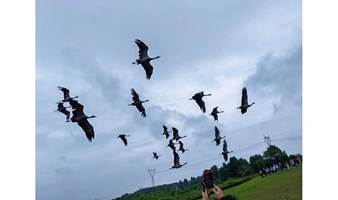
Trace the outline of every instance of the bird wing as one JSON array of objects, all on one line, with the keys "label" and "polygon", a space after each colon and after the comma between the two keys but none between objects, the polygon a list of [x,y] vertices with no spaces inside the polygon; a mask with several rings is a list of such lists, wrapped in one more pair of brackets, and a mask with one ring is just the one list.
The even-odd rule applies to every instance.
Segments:
[{"label": "bird wing", "polygon": [[148,58],[148,47],[145,43],[138,39],[136,39],[135,42],[137,45],[139,49],[139,59],[141,60],[147,58]]},{"label": "bird wing", "polygon": [[153,154],[155,158],[157,155],[154,151]]},{"label": "bird wing", "polygon": [[162,128],[163,126],[163,132],[166,133],[168,132],[168,128],[167,127],[163,125]]},{"label": "bird wing", "polygon": [[58,86],[58,90],[59,89],[62,91],[64,95],[64,99],[68,99],[70,97],[69,92],[70,91],[66,88]]},{"label": "bird wing", "polygon": [[218,128],[218,127],[215,126],[214,129],[215,135],[215,139],[219,138],[220,136],[220,132]]},{"label": "bird wing", "polygon": [[247,90],[245,87],[242,89],[242,103],[241,101],[243,107],[244,104],[245,105],[249,104],[248,103],[248,99]]},{"label": "bird wing", "polygon": [[136,92],[134,88],[132,88],[131,91],[133,101],[136,102],[140,101],[138,93]]},{"label": "bird wing", "polygon": [[79,121],[78,124],[82,129],[85,133],[89,141],[92,141],[94,138],[94,130],[93,126],[89,123],[87,119],[83,119]]},{"label": "bird wing", "polygon": [[153,72],[153,66],[149,63],[151,62],[144,62],[146,63],[142,63],[142,65],[146,73],[146,78],[150,80],[151,76]]},{"label": "bird wing", "polygon": [[179,165],[180,161],[180,158],[177,152],[174,151],[174,164],[175,164]]},{"label": "bird wing", "polygon": [[223,140],[223,152],[227,152],[227,144],[226,140]]},{"label": "bird wing", "polygon": [[124,136],[120,137],[123,142],[126,147],[128,143],[126,138],[127,137]]},{"label": "bird wing", "polygon": [[137,104],[136,107],[137,108],[139,112],[141,112],[143,117],[147,117],[146,116],[145,110],[142,104]]},{"label": "bird wing", "polygon": [[178,130],[174,127],[172,127],[173,133],[173,137],[175,137],[173,138],[178,137]]},{"label": "bird wing", "polygon": [[202,98],[198,98],[197,100],[196,98],[196,102],[202,111],[202,112],[206,112],[206,109],[204,101],[203,102]]},{"label": "bird wing", "polygon": [[184,147],[183,144],[184,146],[183,142],[179,141],[181,151],[183,148],[184,150]]}]

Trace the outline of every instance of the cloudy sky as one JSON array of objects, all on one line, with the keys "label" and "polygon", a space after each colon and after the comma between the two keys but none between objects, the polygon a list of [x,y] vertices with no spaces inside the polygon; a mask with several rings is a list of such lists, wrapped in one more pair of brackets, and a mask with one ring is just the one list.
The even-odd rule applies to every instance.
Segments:
[{"label": "cloudy sky", "polygon": [[[263,141],[263,135],[269,135],[273,140],[301,136],[302,89],[301,82],[302,49],[301,2],[296,0],[269,1],[265,0],[217,0],[213,1],[179,0],[166,1],[146,0],[131,1],[125,0],[101,0],[97,1],[81,0],[37,0],[36,71],[36,119],[37,199],[59,200],[88,199],[107,199],[151,185],[147,169],[154,168],[158,171],[155,178],[156,184],[170,183],[201,174],[204,168],[222,164],[222,157],[218,157],[222,147],[212,143],[214,122],[209,115],[201,112],[196,104],[188,100],[195,92],[204,91],[213,95],[205,98],[208,113],[216,106],[225,111],[220,117],[218,125],[223,135],[227,136],[229,148],[236,151],[233,155],[246,158],[253,154],[262,153],[267,146],[260,145],[244,150],[248,146]],[[56,89],[58,85],[69,88],[72,96],[78,95],[86,113],[98,116],[90,121],[95,129],[95,140],[90,144],[77,124],[66,123],[63,115],[54,111],[63,94]],[[188,138],[182,139],[189,151],[181,156],[181,160],[188,163],[187,168],[167,171],[172,165],[172,154],[166,146],[167,142],[161,134],[163,125],[174,126]],[[162,57],[152,62],[155,68],[152,80],[146,80],[142,67],[130,64],[137,58],[137,47],[133,42],[138,37],[150,46],[150,55]],[[150,99],[145,105],[148,116],[143,119],[136,109],[128,106],[131,101],[130,88],[135,88],[143,99]],[[235,108],[240,104],[241,88],[247,86],[250,101],[256,102],[244,116]],[[301,140],[288,140],[272,142],[290,153],[298,153],[302,151]],[[129,146],[125,148],[120,141],[114,138],[118,133],[130,133]],[[163,157],[156,161],[152,159],[152,151],[158,151]]]}]

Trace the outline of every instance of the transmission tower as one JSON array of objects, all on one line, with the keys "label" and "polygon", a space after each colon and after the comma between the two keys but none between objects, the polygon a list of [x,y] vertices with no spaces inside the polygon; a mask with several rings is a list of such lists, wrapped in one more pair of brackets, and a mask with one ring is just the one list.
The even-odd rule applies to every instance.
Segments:
[{"label": "transmission tower", "polygon": [[155,178],[154,180],[155,173],[155,169],[148,169],[148,172],[151,178],[152,186],[153,188],[155,185]]},{"label": "transmission tower", "polygon": [[270,137],[271,136],[264,136],[264,142],[266,142],[268,146],[271,146],[271,141],[272,141]]}]

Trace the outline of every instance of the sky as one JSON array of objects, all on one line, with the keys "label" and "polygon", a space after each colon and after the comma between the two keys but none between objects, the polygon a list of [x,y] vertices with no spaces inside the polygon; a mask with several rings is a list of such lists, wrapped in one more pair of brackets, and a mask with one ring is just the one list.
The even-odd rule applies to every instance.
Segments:
[{"label": "sky", "polygon": [[[283,138],[296,138],[302,134],[302,24],[301,1],[289,0],[270,1],[264,0],[217,0],[213,1],[179,0],[166,1],[144,0],[133,1],[123,0],[101,0],[97,1],[81,0],[37,0],[36,15],[36,193],[38,200],[108,199],[152,185],[147,170],[156,168],[155,181],[157,185],[174,182],[194,176],[199,176],[205,168],[222,164],[221,147],[212,143],[215,124],[219,127],[221,134],[227,137],[229,150],[235,150],[234,156],[248,159],[251,155],[263,153],[267,146],[263,144],[245,148],[263,141],[263,135],[269,135],[275,144],[290,154],[302,152],[302,139],[278,141]],[[67,87],[73,96],[79,96],[78,101],[83,104],[87,115],[97,115],[89,122],[94,126],[95,140],[89,143],[79,126],[72,123],[65,123],[65,116],[56,112],[56,104],[63,96],[57,89],[57,85]],[[173,164],[172,154],[162,133],[162,125],[177,128],[186,138],[182,139],[188,151],[181,156],[181,161],[188,163],[187,167],[176,170],[168,170]],[[154,70],[151,80],[146,80],[143,67],[133,64],[139,52],[134,42],[137,37],[149,46],[149,56],[162,56],[152,62]],[[144,119],[135,108],[127,106],[131,101],[130,88],[135,88],[142,99],[150,99],[144,106],[148,116]],[[249,102],[256,102],[243,116],[238,109],[242,87],[248,87]],[[203,114],[194,102],[188,100],[193,94],[201,91],[213,94],[204,98],[208,112]],[[220,115],[218,124],[213,121],[209,114],[215,105],[225,112]],[[131,134],[127,148],[115,136],[122,133]],[[159,160],[152,159],[153,150],[162,155]]]}]

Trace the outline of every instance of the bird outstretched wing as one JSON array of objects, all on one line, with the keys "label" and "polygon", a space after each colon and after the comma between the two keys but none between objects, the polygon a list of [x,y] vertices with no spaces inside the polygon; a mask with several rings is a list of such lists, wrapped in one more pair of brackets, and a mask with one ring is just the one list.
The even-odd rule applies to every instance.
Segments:
[{"label": "bird outstretched wing", "polygon": [[94,130],[93,126],[89,123],[87,119],[83,119],[79,121],[78,124],[82,129],[85,132],[86,136],[90,142],[94,139],[95,133],[94,135]]},{"label": "bird outstretched wing", "polygon": [[143,117],[147,117],[146,116],[145,110],[142,104],[137,104],[136,107]]},{"label": "bird outstretched wing", "polygon": [[245,87],[242,89],[242,103],[241,101],[243,107],[244,104],[245,105],[249,104],[248,103],[248,99],[247,90]]},{"label": "bird outstretched wing", "polygon": [[174,151],[173,155],[174,153],[174,163],[175,165],[179,165],[180,163],[180,158],[177,152]]},{"label": "bird outstretched wing", "polygon": [[69,90],[67,88],[59,86],[57,86],[59,90],[61,90],[62,91],[64,95],[64,99],[68,99],[70,97],[69,92]]},{"label": "bird outstretched wing", "polygon": [[217,126],[215,126],[214,129],[215,135],[215,139],[216,139],[220,137],[220,132]]},{"label": "bird outstretched wing", "polygon": [[134,88],[132,88],[131,91],[133,101],[136,102],[140,101],[138,93],[136,92]]},{"label": "bird outstretched wing", "polygon": [[203,102],[202,98],[200,98],[196,100],[196,102],[204,114],[206,111],[206,109],[204,101]]},{"label": "bird outstretched wing", "polygon": [[142,60],[148,58],[148,47],[145,43],[138,39],[136,39],[135,42],[139,49],[139,59]]},{"label": "bird outstretched wing", "polygon": [[146,77],[149,81],[151,77],[153,72],[153,66],[149,63],[151,62],[144,62],[146,63],[142,63],[142,65],[146,73]]}]

